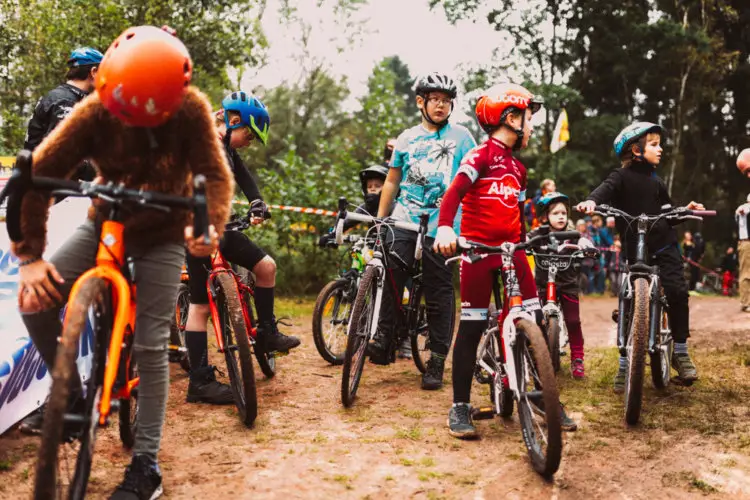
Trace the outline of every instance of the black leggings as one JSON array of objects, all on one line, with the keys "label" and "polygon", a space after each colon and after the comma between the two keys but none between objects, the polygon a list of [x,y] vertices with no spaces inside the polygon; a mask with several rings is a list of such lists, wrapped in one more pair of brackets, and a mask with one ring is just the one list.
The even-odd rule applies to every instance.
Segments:
[{"label": "black leggings", "polygon": [[453,398],[454,403],[470,403],[470,395],[476,361],[477,349],[483,332],[487,326],[487,322],[483,321],[461,321],[454,346],[453,355],[452,377],[454,397]]}]

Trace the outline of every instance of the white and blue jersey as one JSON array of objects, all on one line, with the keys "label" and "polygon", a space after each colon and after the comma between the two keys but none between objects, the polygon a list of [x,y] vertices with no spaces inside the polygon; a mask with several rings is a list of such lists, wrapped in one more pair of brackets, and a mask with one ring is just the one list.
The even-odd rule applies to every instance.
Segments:
[{"label": "white and blue jersey", "polygon": [[[470,132],[465,127],[448,123],[438,132],[432,132],[425,129],[421,124],[406,130],[397,139],[392,158],[391,168],[399,168],[403,172],[400,187],[400,193],[392,214],[394,218],[419,224],[420,214],[429,213],[428,236],[435,238],[438,226],[439,208],[443,197],[453,179],[457,173],[462,159],[476,144]],[[460,210],[454,221],[454,229],[458,235],[461,215]]]}]

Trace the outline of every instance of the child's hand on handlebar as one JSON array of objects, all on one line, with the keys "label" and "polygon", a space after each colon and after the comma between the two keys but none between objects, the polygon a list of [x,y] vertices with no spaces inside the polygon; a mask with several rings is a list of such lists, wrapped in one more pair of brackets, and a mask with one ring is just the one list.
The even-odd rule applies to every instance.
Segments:
[{"label": "child's hand on handlebar", "polygon": [[437,253],[439,253],[445,257],[449,257],[455,254],[456,250],[457,240],[458,239],[452,227],[448,226],[440,226],[438,228],[433,249]]},{"label": "child's hand on handlebar", "polygon": [[596,207],[596,203],[592,200],[587,200],[578,204],[575,208],[576,211],[590,215],[594,211]]},{"label": "child's hand on handlebar", "polygon": [[189,225],[185,229],[184,233],[186,246],[190,254],[196,257],[208,257],[218,248],[219,242],[218,234],[214,225],[209,225],[209,231],[210,243],[206,244],[203,236],[193,237],[193,226]]},{"label": "child's hand on handlebar", "polygon": [[685,207],[689,210],[697,210],[702,211],[700,210],[705,210],[705,208],[703,204],[693,201],[692,201]]}]

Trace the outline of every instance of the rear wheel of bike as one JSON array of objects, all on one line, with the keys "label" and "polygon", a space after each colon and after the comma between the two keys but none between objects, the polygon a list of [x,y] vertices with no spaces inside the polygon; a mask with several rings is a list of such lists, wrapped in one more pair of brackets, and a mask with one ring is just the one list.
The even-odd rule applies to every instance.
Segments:
[{"label": "rear wheel of bike", "polygon": [[184,337],[187,320],[190,301],[188,285],[184,282],[180,284],[175,305],[175,309],[170,326],[170,336],[169,357],[171,362],[178,362],[185,372],[190,372],[190,367],[189,358]]},{"label": "rear wheel of bike", "polygon": [[556,472],[560,464],[562,448],[562,437],[559,396],[554,373],[546,344],[541,331],[537,325],[527,320],[519,320],[516,324],[517,335],[514,353],[519,388],[518,411],[524,441],[528,451],[532,466],[536,472],[545,477],[550,477]]},{"label": "rear wheel of bike", "polygon": [[217,290],[217,307],[219,320],[215,327],[219,328],[224,347],[224,352],[230,384],[239,413],[241,421],[248,427],[252,426],[257,416],[257,401],[255,380],[250,342],[241,304],[238,295],[236,283],[230,273],[218,273],[214,279]]},{"label": "rear wheel of bike", "polygon": [[[513,393],[507,385],[507,376],[498,372],[493,381],[490,391],[491,400],[493,405],[498,394],[500,395],[499,416],[506,419],[511,417],[513,412],[514,400]],[[500,339],[500,332],[498,327],[497,310],[496,305],[490,304],[488,314],[488,326],[489,330],[487,334],[492,336],[489,343],[488,351],[494,355],[499,369],[504,356]]]},{"label": "rear wheel of bike", "polygon": [[630,319],[630,329],[626,348],[628,360],[628,373],[625,386],[625,420],[630,426],[638,423],[642,406],[643,383],[645,366],[645,358],[647,350],[649,302],[649,286],[646,278],[635,278],[633,288],[632,313]]},{"label": "rear wheel of bike", "polygon": [[352,308],[352,280],[342,278],[330,282],[322,289],[317,298],[313,313],[312,324],[313,336],[316,348],[323,359],[333,365],[341,365],[344,361],[348,325]]},{"label": "rear wheel of bike", "polygon": [[[107,288],[104,281],[98,278],[90,278],[82,284],[77,294],[67,305],[66,319],[52,374],[52,386],[44,417],[41,441],[38,453],[34,491],[34,498],[57,498],[84,499],[92,465],[96,434],[99,427],[99,406],[109,335],[110,304],[107,298]],[[85,388],[85,398],[80,404],[84,412],[66,417],[69,411],[69,396],[73,377],[79,372],[75,369],[81,333],[85,331],[89,317],[92,321],[94,348],[91,371],[86,375]],[[73,423],[73,417],[81,423]],[[80,428],[73,431],[74,426]]]},{"label": "rear wheel of bike", "polygon": [[426,373],[426,363],[430,356],[429,333],[429,327],[427,319],[427,309],[424,294],[420,287],[411,305],[415,309],[412,313],[412,324],[409,325],[409,331],[413,360],[416,366],[421,373]]},{"label": "rear wheel of bike", "polygon": [[375,311],[375,302],[377,289],[378,273],[379,269],[374,267],[367,267],[361,278],[357,295],[354,302],[348,330],[347,343],[344,360],[341,390],[342,403],[346,407],[350,407],[354,401],[361,377],[366,358],[366,353],[371,327],[376,321],[380,311]]},{"label": "rear wheel of bike", "polygon": [[559,373],[561,363],[560,356],[560,341],[561,327],[559,317],[555,316],[546,316],[547,334],[547,338],[548,348],[554,372]]},{"label": "rear wheel of bike", "polygon": [[667,311],[663,306],[660,299],[652,301],[650,315],[651,328],[656,328],[655,335],[656,342],[654,353],[649,353],[651,370],[652,382],[657,389],[664,389],[669,385],[671,370],[671,360],[673,349],[673,342],[671,335],[669,321]]},{"label": "rear wheel of bike", "polygon": [[[129,400],[120,400],[119,419],[119,432],[120,438],[124,446],[129,449],[134,446],[139,411],[138,398],[138,387],[136,386],[131,392]],[[136,360],[133,358],[132,345],[134,338],[132,334],[127,337],[125,346],[121,352],[119,370],[127,370],[127,380],[132,380],[139,376]],[[125,382],[125,377],[122,377],[122,381]]]}]

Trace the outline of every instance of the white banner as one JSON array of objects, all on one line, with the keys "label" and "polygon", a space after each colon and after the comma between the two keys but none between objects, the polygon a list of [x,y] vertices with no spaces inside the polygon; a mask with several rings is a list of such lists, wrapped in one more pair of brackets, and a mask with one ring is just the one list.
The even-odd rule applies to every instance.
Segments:
[{"label": "white banner", "polygon": [[[41,358],[28,335],[17,308],[17,299],[18,261],[10,252],[10,244],[4,223],[0,223],[0,434],[40,406],[47,396],[51,379]],[[53,254],[85,219],[85,215],[90,203],[89,199],[69,198],[51,208],[48,224],[48,242],[45,258]],[[89,324],[82,335],[79,350],[78,366],[82,373],[88,373],[91,361],[91,351],[93,344],[93,335]]]}]

